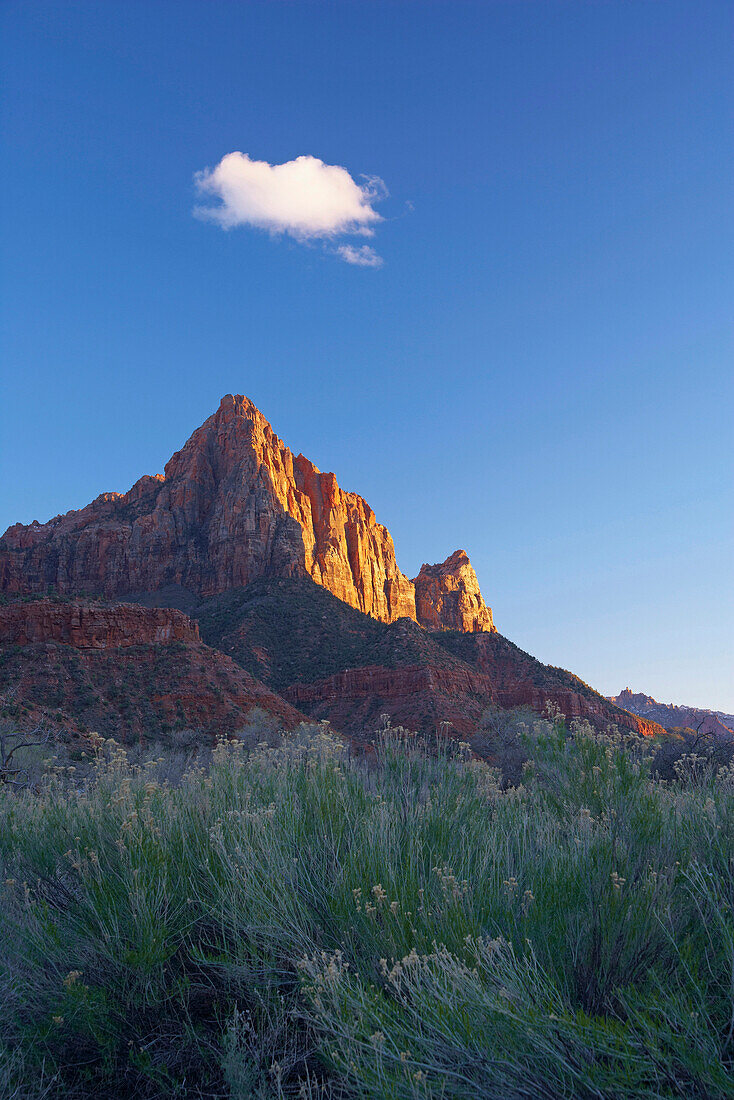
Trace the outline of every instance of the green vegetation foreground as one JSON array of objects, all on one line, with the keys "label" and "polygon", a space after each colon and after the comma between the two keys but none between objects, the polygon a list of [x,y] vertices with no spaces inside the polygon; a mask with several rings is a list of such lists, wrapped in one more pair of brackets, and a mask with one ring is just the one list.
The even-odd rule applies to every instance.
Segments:
[{"label": "green vegetation foreground", "polygon": [[386,731],[376,759],[356,760],[325,731],[305,732],[275,748],[222,741],[206,768],[193,764],[175,786],[163,780],[165,764],[132,765],[118,745],[103,743],[89,778],[56,772],[36,793],[0,793],[0,1094],[4,1097],[183,1097],[544,1098],[734,1097],[734,770],[704,771],[694,756],[679,761],[674,783],[651,780],[644,747],[554,722],[536,724],[521,787],[502,790],[497,772],[451,746],[425,748],[400,731]]}]

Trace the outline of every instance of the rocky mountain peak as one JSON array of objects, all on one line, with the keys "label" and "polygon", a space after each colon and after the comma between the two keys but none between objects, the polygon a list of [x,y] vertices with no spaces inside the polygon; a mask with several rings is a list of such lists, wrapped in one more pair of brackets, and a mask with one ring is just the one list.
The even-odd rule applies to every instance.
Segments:
[{"label": "rocky mountain peak", "polygon": [[432,629],[446,629],[467,632],[494,631],[491,609],[486,606],[480,590],[476,574],[465,551],[458,549],[442,563],[434,565],[424,564],[414,582],[416,597],[416,611],[418,622]]},{"label": "rocky mountain peak", "polygon": [[651,696],[641,693],[635,693],[627,686],[619,695],[609,698],[614,704],[634,714],[654,721],[666,729],[692,729],[703,735],[712,735],[730,740],[734,734],[734,716],[697,707],[661,703]]},{"label": "rocky mountain peak", "polygon": [[398,569],[392,537],[361,496],[341,489],[333,473],[323,473],[303,455],[294,456],[253,403],[246,396],[227,394],[217,409],[168,462],[163,476],[144,476],[126,494],[104,493],[84,509],[59,516],[45,524],[16,525],[8,529],[0,544],[0,591],[17,594],[53,591],[64,594],[90,593],[112,598],[178,585],[203,597],[245,586],[257,578],[307,576],[350,605],[386,623],[406,616],[431,629],[493,631],[492,617],[481,596],[476,575],[464,551],[458,551],[440,565],[424,567],[413,582]]}]

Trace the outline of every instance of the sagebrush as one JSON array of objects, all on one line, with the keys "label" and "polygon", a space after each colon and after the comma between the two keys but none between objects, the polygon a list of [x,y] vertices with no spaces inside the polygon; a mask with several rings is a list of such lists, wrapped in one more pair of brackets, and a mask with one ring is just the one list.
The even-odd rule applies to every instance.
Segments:
[{"label": "sagebrush", "polygon": [[384,730],[375,755],[357,759],[325,729],[302,730],[275,748],[222,740],[205,766],[196,760],[171,783],[165,759],[133,764],[119,745],[101,742],[87,775],[52,766],[37,792],[0,792],[1,919],[0,932],[0,1095],[8,1097],[190,1097],[533,1098],[734,1097],[734,771],[682,760],[671,783],[653,779],[645,744],[554,719],[534,724],[520,785],[506,787],[495,770],[449,740],[425,746],[404,731]]}]

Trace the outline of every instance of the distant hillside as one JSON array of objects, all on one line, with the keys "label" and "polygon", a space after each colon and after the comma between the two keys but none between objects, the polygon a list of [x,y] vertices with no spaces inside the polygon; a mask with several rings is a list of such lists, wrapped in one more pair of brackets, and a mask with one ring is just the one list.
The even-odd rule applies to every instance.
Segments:
[{"label": "distant hillside", "polygon": [[681,728],[690,728],[708,734],[725,737],[734,737],[734,715],[699,708],[660,703],[652,697],[641,693],[633,693],[630,688],[625,688],[618,696],[609,698],[611,702],[639,716],[656,722],[666,729]]}]

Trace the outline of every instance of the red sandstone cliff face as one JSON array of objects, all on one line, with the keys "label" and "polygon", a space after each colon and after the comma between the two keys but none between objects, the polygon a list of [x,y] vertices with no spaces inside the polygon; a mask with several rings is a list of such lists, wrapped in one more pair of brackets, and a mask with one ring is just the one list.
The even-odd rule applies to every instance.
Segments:
[{"label": "red sandstone cliff face", "polygon": [[430,629],[446,629],[467,632],[491,632],[495,630],[491,610],[485,605],[479,586],[476,574],[464,550],[457,550],[441,565],[424,564],[414,582],[417,618],[420,623]]},{"label": "red sandstone cliff face", "polygon": [[0,645],[12,645],[23,646],[50,642],[69,645],[82,649],[101,649],[139,645],[165,644],[175,641],[196,643],[200,641],[198,625],[181,612],[171,609],[153,608],[149,609],[131,605],[106,606],[79,602],[59,603],[48,600],[41,600],[36,602],[15,604],[0,608]]},{"label": "red sandstone cliff face", "polygon": [[288,698],[300,707],[314,702],[351,696],[379,695],[387,698],[397,695],[413,695],[424,690],[453,694],[460,692],[486,696],[488,702],[494,697],[490,678],[467,669],[454,670],[430,666],[409,666],[396,669],[390,669],[378,666],[369,666],[345,671],[314,684],[294,684],[287,692]]},{"label": "red sandstone cliff face", "polygon": [[422,665],[392,669],[378,666],[350,669],[315,683],[293,685],[283,693],[287,700],[314,719],[328,719],[335,728],[361,740],[369,739],[378,727],[382,714],[388,714],[393,725],[402,725],[411,730],[438,731],[447,722],[450,736],[468,736],[475,731],[484,709],[493,699],[492,685],[488,677],[467,668],[450,668]]},{"label": "red sandstone cliff face", "polygon": [[659,726],[610,705],[601,697],[595,697],[553,684],[540,687],[521,679],[507,687],[508,677],[466,668],[422,665],[391,669],[379,666],[350,669],[314,683],[292,685],[283,693],[287,700],[314,719],[328,719],[335,728],[361,739],[377,728],[381,714],[389,714],[393,724],[424,731],[438,730],[443,722],[448,722],[450,735],[467,737],[475,732],[485,708],[493,703],[503,708],[529,707],[542,716],[550,704],[569,720],[586,719],[602,731],[614,724],[650,737],[664,733]]},{"label": "red sandstone cliff face", "polygon": [[7,530],[0,546],[0,590],[15,594],[47,591],[49,586],[59,593],[93,592],[109,597],[157,590],[174,583],[204,596],[246,585],[259,577],[309,577],[352,606],[386,623],[405,616],[436,629],[492,630],[491,614],[485,606],[466,555],[454,555],[439,567],[424,567],[415,585],[398,569],[392,537],[360,496],[341,490],[332,473],[322,473],[302,455],[294,456],[247,397],[226,395],[219,408],[169,461],[164,476],[142,477],[127,494],[104,493],[84,509],[55,517],[46,524],[16,525]]},{"label": "red sandstone cliff face", "polygon": [[119,604],[111,606],[78,602],[66,604],[46,600],[0,607],[0,707],[8,716],[32,726],[38,722],[73,735],[91,730],[123,739],[175,737],[178,730],[193,730],[207,738],[232,733],[247,726],[254,709],[265,712],[270,720],[289,730],[305,719],[301,713],[225,655],[200,643],[198,626],[180,611]]}]

